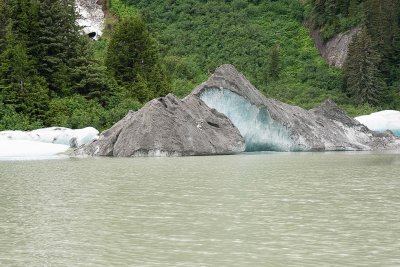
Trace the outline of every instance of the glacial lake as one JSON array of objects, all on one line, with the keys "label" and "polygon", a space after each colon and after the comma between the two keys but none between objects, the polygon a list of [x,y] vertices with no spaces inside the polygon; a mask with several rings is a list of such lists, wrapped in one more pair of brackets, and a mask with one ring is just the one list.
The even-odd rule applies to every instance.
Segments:
[{"label": "glacial lake", "polygon": [[255,153],[226,156],[170,158],[130,158],[72,159],[33,161],[0,161],[0,266],[319,266],[400,266],[400,153],[333,152],[329,153]]}]

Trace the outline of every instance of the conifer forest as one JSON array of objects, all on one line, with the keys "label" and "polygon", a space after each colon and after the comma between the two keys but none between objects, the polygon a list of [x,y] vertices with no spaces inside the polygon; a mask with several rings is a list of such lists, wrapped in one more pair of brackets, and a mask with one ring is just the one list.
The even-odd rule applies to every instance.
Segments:
[{"label": "conifer forest", "polygon": [[[266,96],[306,108],[312,108],[328,98],[332,99],[353,116],[384,109],[400,109],[400,0],[224,0],[162,0],[109,0],[102,3],[106,15],[103,35],[95,41],[88,37],[77,24],[78,15],[75,0],[0,0],[0,130],[26,130],[49,126],[59,126],[78,128],[90,125],[102,130],[110,127],[130,110],[136,110],[151,99],[171,93],[184,98],[194,87],[205,80],[220,65],[226,63],[235,65]],[[359,28],[349,47],[347,59],[342,68],[331,66],[321,56],[309,32],[317,29],[324,43],[336,35],[355,28]]]}]

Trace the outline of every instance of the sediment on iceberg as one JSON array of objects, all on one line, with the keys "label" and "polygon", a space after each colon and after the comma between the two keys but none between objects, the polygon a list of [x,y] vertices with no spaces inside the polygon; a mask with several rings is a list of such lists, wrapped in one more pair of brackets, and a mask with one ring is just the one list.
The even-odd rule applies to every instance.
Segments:
[{"label": "sediment on iceberg", "polygon": [[269,150],[282,151],[318,151],[396,149],[400,148],[400,140],[390,133],[380,133],[369,130],[366,126],[351,118],[331,100],[327,100],[318,107],[310,110],[306,110],[296,106],[292,106],[266,97],[259,91],[239,72],[232,65],[226,64],[219,67],[209,79],[193,90],[192,94],[201,98],[206,104],[229,117],[244,137],[246,142],[246,150],[253,151]]},{"label": "sediment on iceberg", "polygon": [[244,151],[244,141],[238,130],[226,116],[210,108],[196,96],[190,96],[182,100],[170,94],[165,97],[158,98],[149,102],[142,108],[136,112],[130,112],[121,120],[108,130],[102,133],[97,141],[76,150],[76,155],[127,157],[150,156],[183,156],[229,154],[238,153]]},{"label": "sediment on iceberg", "polygon": [[208,80],[195,88],[191,94],[182,100],[171,94],[151,101],[138,111],[128,113],[126,117],[101,134],[99,139],[75,151],[76,155],[109,156],[129,157],[134,156],[177,156],[229,154],[245,151],[317,151],[395,149],[400,149],[400,140],[389,132],[380,133],[369,130],[366,126],[351,118],[331,100],[326,101],[316,108],[308,110],[286,104],[266,97],[259,91],[240,73],[231,65],[221,65]]}]

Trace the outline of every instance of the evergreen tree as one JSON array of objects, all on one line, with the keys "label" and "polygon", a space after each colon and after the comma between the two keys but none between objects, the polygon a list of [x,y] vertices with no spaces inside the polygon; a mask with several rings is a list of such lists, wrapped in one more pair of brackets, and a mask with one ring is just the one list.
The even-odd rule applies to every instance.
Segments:
[{"label": "evergreen tree", "polygon": [[99,103],[104,107],[107,106],[110,96],[115,93],[117,89],[117,85],[114,79],[108,74],[105,66],[103,66],[96,62],[89,63],[90,64],[75,68],[72,72],[71,75],[72,80],[76,81],[71,87],[74,92],[86,97],[86,99],[91,100],[95,100]]},{"label": "evergreen tree", "polygon": [[156,64],[158,57],[154,39],[150,35],[143,20],[139,17],[131,17],[124,19],[119,23],[114,32],[108,48],[105,62],[107,67],[120,83],[126,83],[135,82],[138,74],[145,76],[149,73],[152,67]]},{"label": "evergreen tree", "polygon": [[380,53],[381,57],[381,63],[379,69],[385,78],[387,83],[391,84],[395,78],[392,74],[393,65],[396,65],[398,40],[400,38],[399,19],[400,0],[367,0],[366,5],[366,24],[368,32],[371,37],[374,49]]},{"label": "evergreen tree", "polygon": [[131,95],[142,101],[148,100],[156,96],[161,95],[169,91],[170,84],[169,84],[165,69],[161,66],[159,55],[155,41],[151,36],[144,22],[141,17],[130,17],[122,20],[115,29],[108,47],[105,63],[107,67],[119,84],[129,89]]},{"label": "evergreen tree", "polygon": [[363,104],[365,103],[375,105],[379,103],[382,99],[386,86],[382,78],[378,68],[380,61],[379,54],[373,49],[373,45],[370,37],[365,27],[361,32],[355,36],[349,48],[349,55],[346,61],[344,68],[346,76],[346,88],[349,95],[353,97],[358,104]]},{"label": "evergreen tree", "polygon": [[7,4],[7,0],[1,0],[0,3],[0,53],[4,50],[5,44],[6,27],[8,24],[10,18],[9,13],[9,11],[10,7],[8,2]]},{"label": "evergreen tree", "polygon": [[269,66],[268,75],[269,73],[269,78],[273,80],[278,80],[280,75],[280,58],[279,45],[277,44],[275,45],[274,45],[270,54]]},{"label": "evergreen tree", "polygon": [[32,60],[30,60],[25,46],[22,41],[17,40],[12,29],[13,25],[11,21],[6,29],[5,43],[6,45],[4,50],[0,55],[0,92],[3,96],[5,104],[9,104],[18,112],[28,115],[35,120],[43,120],[47,109],[48,99],[48,91],[44,80],[37,75]]},{"label": "evergreen tree", "polygon": [[74,66],[73,61],[81,56],[82,49],[80,32],[80,28],[76,23],[77,15],[75,9],[75,1],[71,0],[42,0],[40,4],[38,17],[39,21],[39,29],[35,40],[36,44],[33,53],[38,58],[38,68],[40,75],[45,78],[49,85],[49,89],[54,93],[58,95],[63,95],[71,93],[66,92],[62,85],[69,83],[69,75],[71,70]]}]

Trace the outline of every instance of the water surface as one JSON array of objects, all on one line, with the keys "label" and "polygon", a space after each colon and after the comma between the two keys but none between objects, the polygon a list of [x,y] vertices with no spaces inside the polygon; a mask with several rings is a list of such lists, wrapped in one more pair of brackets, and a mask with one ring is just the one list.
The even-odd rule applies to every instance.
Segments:
[{"label": "water surface", "polygon": [[0,266],[400,266],[400,153],[259,153],[228,156],[171,158],[85,159],[72,159],[41,161],[0,162]]}]

